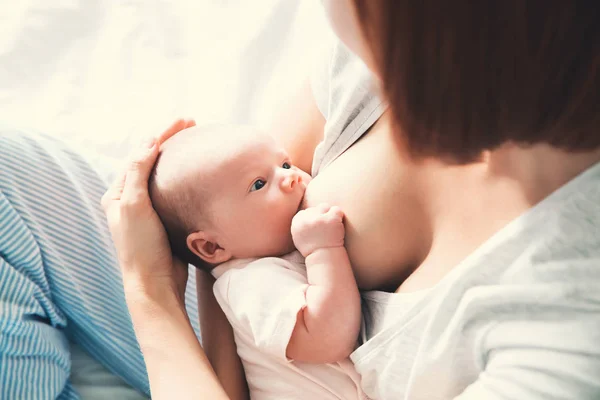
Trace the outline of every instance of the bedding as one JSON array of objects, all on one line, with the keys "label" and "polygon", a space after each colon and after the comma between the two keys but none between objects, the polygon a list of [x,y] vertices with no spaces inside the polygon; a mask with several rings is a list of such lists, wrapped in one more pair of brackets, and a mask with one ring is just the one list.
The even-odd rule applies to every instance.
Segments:
[{"label": "bedding", "polygon": [[140,136],[159,131],[178,117],[193,117],[199,122],[227,121],[242,123],[259,123],[269,118],[272,107],[282,96],[281,91],[293,84],[289,78],[301,74],[307,67],[311,52],[329,32],[318,1],[260,0],[250,2],[239,0],[204,0],[171,2],[159,0],[60,0],[49,2],[42,0],[21,0],[0,5],[0,121],[12,125],[31,128],[60,137],[71,144],[93,151],[114,161],[121,159]]}]

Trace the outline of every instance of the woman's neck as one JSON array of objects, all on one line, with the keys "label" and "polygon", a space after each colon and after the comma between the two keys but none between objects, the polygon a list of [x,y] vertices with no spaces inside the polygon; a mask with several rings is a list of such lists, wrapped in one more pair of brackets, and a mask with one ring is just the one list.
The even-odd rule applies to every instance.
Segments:
[{"label": "woman's neck", "polygon": [[531,206],[534,205],[596,163],[600,161],[600,149],[586,152],[568,152],[545,145],[540,145],[525,147],[521,147],[514,145],[506,145],[487,155],[488,175],[513,182]]},{"label": "woman's neck", "polygon": [[473,251],[507,224],[595,163],[600,162],[600,149],[591,152],[571,153],[544,145],[530,146],[526,148],[513,145],[507,145],[485,154],[482,161],[460,166],[450,166],[434,161],[424,161],[420,174],[424,183],[424,195],[427,199],[427,206],[432,235],[431,247],[420,265],[397,291],[413,291],[433,286]]}]

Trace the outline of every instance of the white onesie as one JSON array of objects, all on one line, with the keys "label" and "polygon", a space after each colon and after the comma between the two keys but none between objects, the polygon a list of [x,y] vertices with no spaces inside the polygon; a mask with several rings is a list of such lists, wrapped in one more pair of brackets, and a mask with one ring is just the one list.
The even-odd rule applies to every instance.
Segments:
[{"label": "white onesie", "polygon": [[242,360],[252,400],[273,399],[365,399],[360,389],[360,379],[352,364],[348,359],[336,364],[312,364],[294,361],[286,358],[286,350],[299,313],[306,304],[305,293],[308,286],[303,256],[296,251],[282,258],[274,257],[255,259],[235,260],[220,265],[211,271],[216,280],[214,291],[217,300],[233,328],[238,354]]}]

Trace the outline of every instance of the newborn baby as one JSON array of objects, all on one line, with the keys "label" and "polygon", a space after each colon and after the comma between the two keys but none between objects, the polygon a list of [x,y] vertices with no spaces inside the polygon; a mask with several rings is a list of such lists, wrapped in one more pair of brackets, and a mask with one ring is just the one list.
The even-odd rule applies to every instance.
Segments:
[{"label": "newborn baby", "polygon": [[216,279],[214,294],[233,328],[238,353],[243,363],[252,399],[363,399],[358,377],[348,357],[355,347],[360,325],[360,297],[344,245],[343,213],[337,208],[324,205],[300,211],[309,175],[295,167],[285,151],[272,137],[247,127],[231,126],[191,127],[175,135],[164,144],[150,180],[150,193],[153,205],[165,225],[173,251],[181,259],[211,272]]}]

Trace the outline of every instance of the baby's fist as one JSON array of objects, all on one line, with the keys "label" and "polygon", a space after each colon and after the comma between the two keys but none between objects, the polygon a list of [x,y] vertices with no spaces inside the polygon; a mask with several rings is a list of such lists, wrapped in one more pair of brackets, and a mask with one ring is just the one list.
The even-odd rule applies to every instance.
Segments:
[{"label": "baby's fist", "polygon": [[343,246],[345,233],[343,222],[344,215],[339,207],[320,204],[319,206],[306,209],[299,212],[295,215],[292,221],[291,231],[293,240],[296,247],[305,258],[319,248],[330,248]]}]

